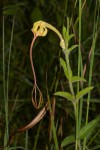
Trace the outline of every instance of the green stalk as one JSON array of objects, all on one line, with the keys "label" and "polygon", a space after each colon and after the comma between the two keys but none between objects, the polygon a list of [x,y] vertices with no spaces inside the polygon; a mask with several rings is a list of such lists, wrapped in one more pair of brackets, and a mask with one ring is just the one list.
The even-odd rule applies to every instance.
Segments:
[{"label": "green stalk", "polygon": [[55,145],[55,149],[58,150],[59,150],[59,147],[57,138],[55,125],[54,120],[54,115],[52,115],[52,111],[51,104],[48,92],[47,93],[47,97],[49,105],[50,112],[51,116],[51,120],[52,128],[53,136]]},{"label": "green stalk", "polygon": [[[5,127],[6,129],[4,137],[4,147],[6,145],[8,138],[8,103],[6,97],[6,88],[5,75],[5,33],[4,35],[5,31],[5,19],[3,14],[3,88],[4,94],[5,108]],[[7,150],[7,148],[5,149]]]},{"label": "green stalk", "polygon": [[[72,82],[70,80],[70,74],[71,70],[69,62],[69,55],[66,50],[65,57],[67,66],[69,75],[69,87],[71,92],[74,97],[74,99],[73,103],[75,116],[76,124],[76,139],[75,146],[75,150],[78,150],[79,145],[78,136],[78,112],[79,108],[78,104],[79,106],[78,101],[75,101],[75,96]],[[68,44],[67,43],[67,45],[68,45]]]},{"label": "green stalk", "polygon": [[[82,60],[81,47],[81,28],[82,24],[81,26],[82,14],[82,4],[81,0],[79,0],[79,42],[78,55],[78,76],[80,76],[80,72],[82,77],[83,75],[83,67]],[[83,102],[83,98],[81,98],[78,105],[79,105],[79,114],[81,114],[77,117],[79,117],[79,126],[78,124],[79,128],[78,126],[78,131],[80,131],[82,118],[82,114]],[[79,92],[79,81],[77,84],[77,92]],[[85,5],[85,0],[84,3]]]},{"label": "green stalk", "polygon": [[26,131],[25,144],[25,150],[29,149],[28,148],[28,130]]},{"label": "green stalk", "polygon": [[[81,51],[81,0],[79,0],[79,41],[78,54],[78,76],[80,76],[81,66],[81,58],[82,60]],[[77,92],[79,92],[79,81],[77,84]]]},{"label": "green stalk", "polygon": [[[82,115],[83,102],[83,96],[80,100],[79,107],[79,115],[80,113],[79,118],[79,131],[81,127]],[[82,58],[81,61],[81,76],[83,76],[83,67]],[[83,82],[81,82],[82,84],[81,85],[82,90],[83,88]]]},{"label": "green stalk", "polygon": [[[40,132],[41,128],[41,122],[40,122],[37,132],[35,139],[34,145],[32,149],[32,150],[36,150],[37,148],[37,144]],[[26,148],[26,150],[27,150],[27,149]]]},{"label": "green stalk", "polygon": [[77,3],[78,0],[76,0],[74,5],[74,9],[76,7]]},{"label": "green stalk", "polygon": [[[80,140],[78,140],[80,127],[81,123],[82,113],[82,100],[80,100],[80,113],[81,113],[79,118],[79,101],[76,102],[76,141],[77,139],[76,143],[77,141],[76,146],[75,148],[76,150],[81,149],[80,144]],[[82,4],[81,0],[79,0],[79,40],[78,55],[78,76],[80,76],[82,60],[81,49],[81,21],[82,11],[82,7],[81,9]],[[77,94],[79,91],[79,81],[77,84]]]},{"label": "green stalk", "polygon": [[8,98],[9,86],[9,80],[10,66],[11,54],[12,44],[13,36],[14,28],[15,16],[15,14],[13,18],[12,29],[11,34],[10,45],[9,52],[8,63],[8,67],[7,80],[7,100],[8,102]]},{"label": "green stalk", "polygon": [[4,28],[5,21],[4,20],[4,14],[3,17],[3,89],[4,95],[4,99],[6,99],[6,95],[5,92],[6,94],[5,90],[6,92],[5,85],[5,52],[4,48],[5,50],[4,44],[5,46],[5,41]]},{"label": "green stalk", "polygon": [[66,12],[68,4],[68,0],[66,0],[65,4],[64,15],[63,21],[63,25],[64,27],[65,20],[66,16],[65,18],[66,14]]},{"label": "green stalk", "polygon": [[[8,141],[9,135],[8,131],[9,131],[8,127],[9,123],[8,116],[8,98],[9,84],[9,76],[10,66],[11,52],[12,42],[13,36],[14,24],[15,16],[14,14],[13,21],[11,34],[10,45],[9,54],[8,61],[8,65],[7,80],[7,85],[6,83],[7,87],[7,90],[5,90],[5,60],[4,45],[4,15],[3,18],[3,80],[4,84],[3,82],[4,86],[4,92],[5,106],[5,120],[6,124],[5,122],[6,126],[6,130],[4,140],[4,147],[6,145]],[[7,150],[10,148],[7,148],[9,147],[5,148]]]},{"label": "green stalk", "polygon": [[[63,54],[64,53],[67,66],[69,77],[69,86],[72,96],[73,94],[74,99],[73,103],[75,116],[76,124],[76,139],[75,146],[75,150],[78,150],[79,144],[80,146],[78,139],[78,135],[79,131],[78,128],[79,124],[78,126],[79,121],[78,123],[79,119],[78,118],[79,106],[78,101],[75,100],[75,95],[73,87],[73,85],[70,79],[71,79],[72,75],[71,71],[72,73],[69,61],[69,57],[68,46],[68,41],[65,46],[65,50],[63,50]],[[67,19],[67,36],[69,36],[69,19]]]},{"label": "green stalk", "polygon": [[[95,19],[94,20],[94,26],[93,37],[92,48],[92,52],[91,56],[90,60],[91,58],[90,65],[89,77],[89,81],[88,85],[91,86],[92,80],[93,65],[94,63],[94,53],[96,44],[97,36],[97,29],[99,17],[99,15],[98,13],[97,21],[95,21]],[[91,92],[88,93],[87,104],[86,117],[86,124],[88,124],[89,109],[90,100]],[[83,150],[87,149],[86,148],[86,142],[87,138],[85,137],[83,145]],[[95,13],[95,17],[93,17],[96,18],[97,6],[97,0],[96,2]],[[99,8],[98,7],[98,12],[99,12]]]}]

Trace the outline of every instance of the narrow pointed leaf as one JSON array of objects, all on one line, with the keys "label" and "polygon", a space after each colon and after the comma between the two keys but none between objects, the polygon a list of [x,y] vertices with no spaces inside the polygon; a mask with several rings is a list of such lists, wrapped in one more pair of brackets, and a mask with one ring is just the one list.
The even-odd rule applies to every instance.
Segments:
[{"label": "narrow pointed leaf", "polygon": [[69,101],[73,101],[74,100],[73,95],[69,94],[71,93],[59,91],[55,93],[54,94],[54,95],[59,96],[60,96],[69,100]]},{"label": "narrow pointed leaf", "polygon": [[98,117],[87,124],[88,125],[83,126],[79,133],[80,140],[81,139],[82,139],[86,137],[96,126],[100,120],[100,116]]},{"label": "narrow pointed leaf", "polygon": [[64,147],[70,144],[75,142],[75,135],[71,135],[65,138],[64,139],[61,144],[61,147]]},{"label": "narrow pointed leaf", "polygon": [[68,71],[69,79],[70,81],[72,77],[73,76],[71,68],[70,67]]},{"label": "narrow pointed leaf", "polygon": [[93,89],[92,85],[91,87],[88,87],[84,89],[77,93],[76,98],[76,100],[80,99],[82,97],[92,90]]},{"label": "narrow pointed leaf", "polygon": [[72,83],[73,82],[81,81],[86,82],[86,80],[84,78],[76,76],[73,76],[71,79]]},{"label": "narrow pointed leaf", "polygon": [[69,79],[68,69],[67,68],[66,63],[61,57],[60,59],[60,63],[63,68],[64,72],[64,73],[67,79]]},{"label": "narrow pointed leaf", "polygon": [[63,34],[64,38],[66,38],[66,34],[67,30],[66,32],[66,28],[67,27],[63,26]]},{"label": "narrow pointed leaf", "polygon": [[16,11],[16,7],[13,5],[8,5],[8,7],[6,7],[6,8],[3,12],[4,15],[13,15],[15,12]]},{"label": "narrow pointed leaf", "polygon": [[68,41],[69,41],[76,35],[72,34],[68,36]]},{"label": "narrow pointed leaf", "polygon": [[74,49],[77,47],[78,47],[78,45],[74,45],[68,49],[69,53]]}]

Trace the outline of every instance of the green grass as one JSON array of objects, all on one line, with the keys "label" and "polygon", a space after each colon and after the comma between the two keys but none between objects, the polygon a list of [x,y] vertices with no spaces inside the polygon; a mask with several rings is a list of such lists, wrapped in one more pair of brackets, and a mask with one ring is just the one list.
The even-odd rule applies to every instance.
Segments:
[{"label": "green grass", "polygon": [[[5,103],[4,101],[5,113],[5,128],[6,128],[4,136],[4,145],[6,145],[9,137],[8,132],[9,132],[8,127],[8,100],[6,96],[6,88],[5,75],[5,49],[4,51],[5,47],[5,20],[3,15],[3,87],[4,93],[4,97]],[[7,147],[6,150],[8,149]]]},{"label": "green grass", "polygon": [[[100,112],[100,92],[99,83],[100,79],[99,75],[100,69],[99,65],[100,45],[100,1],[78,0],[66,0],[61,2],[54,0],[48,2],[41,0],[37,2],[33,1],[29,2],[27,0],[20,3],[20,2],[16,5],[16,1],[5,1],[5,4],[1,4],[6,8],[3,11],[4,13],[0,27],[2,28],[2,37],[0,37],[0,45],[2,48],[0,59],[1,70],[0,71],[0,88],[1,92],[0,97],[1,102],[0,111],[0,147],[5,146],[11,134],[14,131],[30,122],[38,114],[40,110],[35,110],[31,101],[31,92],[34,83],[31,68],[29,57],[29,48],[33,34],[31,34],[31,29],[34,21],[42,20],[46,21],[54,26],[61,32],[63,28],[63,35],[66,42],[66,50],[71,47],[77,45],[73,51],[70,54],[66,53],[60,48],[58,39],[52,31],[48,31],[47,37],[38,38],[33,49],[33,60],[37,79],[37,83],[42,92],[44,99],[43,107],[48,100],[49,104],[49,110],[40,123],[24,133],[15,134],[12,144],[5,148],[5,150],[15,149],[34,150],[42,149],[45,150],[87,150],[91,149],[96,150],[100,150],[100,128],[99,130],[100,118],[99,116]],[[83,78],[76,80],[82,80],[81,82],[72,83],[71,77],[78,76],[85,78],[87,82],[83,83]],[[51,100],[57,90],[61,92],[56,94],[55,98],[56,100],[56,105],[53,105]],[[82,94],[78,92],[91,85],[95,88],[85,89]],[[75,35],[71,40],[67,41],[69,36],[74,33]],[[83,72],[86,63],[86,71],[83,76]],[[51,114],[55,109],[54,115]],[[34,17],[34,10],[36,15]],[[67,71],[65,70],[67,65]]]}]

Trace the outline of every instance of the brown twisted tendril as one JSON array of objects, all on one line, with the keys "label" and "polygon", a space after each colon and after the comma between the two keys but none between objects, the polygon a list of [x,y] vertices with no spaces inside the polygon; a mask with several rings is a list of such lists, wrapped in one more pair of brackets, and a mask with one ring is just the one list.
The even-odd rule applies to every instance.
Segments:
[{"label": "brown twisted tendril", "polygon": [[[43,102],[43,96],[37,84],[37,80],[36,80],[36,74],[35,74],[34,65],[33,65],[33,61],[32,61],[32,48],[33,48],[34,43],[36,39],[38,37],[34,34],[34,37],[33,40],[32,39],[31,46],[30,46],[30,62],[31,62],[32,72],[33,72],[33,77],[34,77],[34,86],[33,86],[33,90],[32,90],[32,102],[34,107],[35,107],[36,109],[39,109],[41,106]],[[38,97],[39,98],[37,102],[37,94],[40,96]],[[37,93],[37,92],[39,92]]]}]

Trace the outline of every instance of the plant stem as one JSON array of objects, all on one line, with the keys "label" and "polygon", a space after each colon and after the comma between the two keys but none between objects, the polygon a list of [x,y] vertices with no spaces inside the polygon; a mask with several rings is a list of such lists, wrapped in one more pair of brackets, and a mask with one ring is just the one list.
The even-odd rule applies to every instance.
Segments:
[{"label": "plant stem", "polygon": [[41,122],[40,122],[37,132],[36,137],[34,142],[34,146],[33,146],[32,150],[36,150],[37,148],[37,144],[39,136],[39,135],[41,128]]},{"label": "plant stem", "polygon": [[69,61],[69,55],[66,51],[65,56],[66,62],[68,70],[69,78],[69,84],[70,90],[72,94],[74,97],[75,100],[75,96],[72,83],[70,80],[71,78],[71,69]]},{"label": "plant stem", "polygon": [[6,129],[4,137],[4,147],[7,142],[8,136],[8,106],[7,108],[8,105],[6,97],[6,88],[5,84],[6,86],[5,79],[5,45],[4,47],[5,43],[5,35],[4,34],[5,30],[4,32],[5,28],[5,19],[3,14],[3,89],[4,93],[5,107],[5,125]]},{"label": "plant stem", "polygon": [[48,92],[47,93],[47,97],[49,105],[50,112],[51,118],[52,130],[55,144],[55,149],[58,150],[59,150],[58,142],[57,138],[55,125],[54,120],[54,114],[53,116],[52,112],[51,104]]},{"label": "plant stem", "polygon": [[79,133],[78,129],[78,125],[79,127],[78,122],[79,122],[78,115],[78,113],[79,108],[78,104],[79,106],[78,101],[75,100],[75,95],[72,82],[70,81],[71,77],[71,70],[69,62],[69,56],[67,52],[66,51],[65,57],[68,70],[69,76],[69,84],[70,90],[74,98],[73,104],[74,108],[75,117],[76,123],[76,137],[75,150],[78,150],[78,146],[80,145],[78,139],[78,131]]},{"label": "plant stem", "polygon": [[[81,53],[81,0],[79,0],[79,42],[78,55],[78,76],[80,76],[81,62],[82,58]],[[79,92],[79,81],[77,84],[77,92]]]},{"label": "plant stem", "polygon": [[26,131],[25,144],[25,150],[29,149],[28,148],[28,130]]},{"label": "plant stem", "polygon": [[[81,3],[82,5],[81,0],[79,0],[79,42],[78,57],[78,76],[80,76],[81,66],[81,62],[82,58],[81,53],[81,12],[82,14],[81,10],[82,12]],[[80,130],[79,126],[79,122],[81,122],[81,119],[80,121],[81,117],[79,118],[79,101],[76,101],[76,145],[75,150],[81,149],[80,144],[80,140],[78,139],[79,137],[79,130]],[[77,84],[77,94],[79,91],[79,81]],[[82,108],[82,101],[80,101],[80,108]],[[81,116],[82,116],[82,110],[81,112]]]},{"label": "plant stem", "polygon": [[[97,6],[97,1],[96,3],[95,11],[94,24],[93,38],[92,46],[91,50],[92,50],[91,58],[89,59],[91,59],[90,64],[89,79],[89,81],[88,85],[91,86],[92,78],[92,74],[94,59],[94,52],[96,43],[97,35],[97,30],[99,15],[99,9]],[[91,92],[89,92],[88,95],[87,104],[86,117],[86,124],[88,124],[89,109],[90,100]],[[85,150],[86,146],[86,137],[85,137],[83,145],[83,150]],[[98,13],[97,20],[95,21],[97,9],[98,8]]]}]

